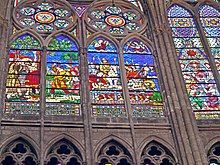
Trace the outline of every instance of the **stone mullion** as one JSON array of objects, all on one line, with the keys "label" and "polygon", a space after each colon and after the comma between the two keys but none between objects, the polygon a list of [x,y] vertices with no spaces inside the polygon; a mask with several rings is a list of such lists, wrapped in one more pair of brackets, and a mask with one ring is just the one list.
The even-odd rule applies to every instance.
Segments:
[{"label": "stone mullion", "polygon": [[[176,135],[180,134],[180,130],[178,128],[176,131],[175,126],[178,126],[177,121],[178,120],[172,120],[172,116],[174,115],[174,111],[173,110],[171,111],[169,110],[173,109],[173,102],[170,96],[171,95],[169,91],[169,90],[166,91],[165,89],[169,89],[169,84],[168,86],[167,80],[169,79],[169,75],[165,69],[164,61],[165,60],[160,57],[163,55],[163,50],[160,50],[160,43],[159,46],[157,40],[156,42],[157,35],[152,32],[153,40],[155,48],[154,49],[154,54],[157,66],[158,66],[158,74],[161,76],[159,77],[161,84],[161,88],[164,99],[164,108],[165,114],[168,118],[170,122],[171,129],[173,133],[172,134],[174,140],[174,144],[176,151],[177,158],[181,159],[184,158],[183,163],[187,164],[185,157],[185,151],[181,156],[181,151],[179,150],[184,150],[184,148],[182,146],[182,138]],[[146,11],[150,17],[155,17],[155,14],[150,14],[152,13],[148,11]],[[154,26],[152,25],[154,20],[150,20],[149,24],[152,28]],[[147,9],[149,8],[147,4],[145,4]],[[179,161],[177,160],[178,162],[175,163],[179,164]]]},{"label": "stone mullion", "polygon": [[[183,111],[184,119],[186,123],[186,129],[188,130],[187,132],[191,140],[190,144],[192,145],[193,153],[196,153],[196,161],[200,159],[202,162],[206,164],[207,162],[207,155],[206,157],[204,146],[201,140],[201,139],[195,118],[194,114],[193,113],[187,92],[185,92],[183,91],[187,91],[182,74],[182,72],[178,61],[176,60],[175,59],[177,57],[175,48],[172,36],[171,30],[168,25],[168,27],[165,27],[165,29],[169,29],[170,30],[166,30],[167,40],[169,39],[170,40],[166,42],[171,46],[168,47],[172,48],[173,47],[175,49],[171,49],[174,56],[175,64],[177,69],[178,74],[180,79],[180,81],[179,85],[180,85],[182,89],[181,91],[184,93],[181,94],[183,95],[185,99],[185,103],[187,106],[187,111]],[[165,12],[164,16],[166,16],[166,6],[164,4],[162,11],[165,11]],[[163,18],[163,22],[168,22],[166,17],[162,17]],[[183,96],[180,96],[180,100],[182,97]],[[200,164],[199,160],[198,163],[199,164]]]},{"label": "stone mullion", "polygon": [[[173,127],[172,131],[174,132],[174,140],[176,137],[176,144],[178,144],[177,149],[179,146],[179,153],[183,156],[179,157],[183,164],[201,164],[207,162],[204,159],[202,151],[199,151],[198,145],[194,136],[196,132],[198,135],[198,130],[196,131],[196,127],[192,125],[195,124],[195,119],[193,123],[193,118],[191,109],[187,103],[186,97],[183,92],[183,82],[181,85],[180,70],[178,70],[177,61],[174,60],[176,57],[175,49],[169,36],[167,32],[168,27],[165,15],[166,15],[164,2],[157,0],[151,1],[151,6],[155,20],[155,24],[156,30],[154,34],[155,42],[158,42],[160,44],[158,46],[161,52],[157,54],[162,58],[165,68],[165,69],[169,77],[170,78],[166,80],[166,84],[168,81],[168,89],[166,89],[167,93],[170,90],[168,98],[170,98],[169,104],[171,112],[169,117],[171,124],[176,123]],[[162,17],[156,17],[160,15]],[[166,55],[163,54],[166,53]]]},{"label": "stone mullion", "polygon": [[81,19],[79,24],[79,28],[80,34],[79,32],[80,48],[79,52],[80,60],[80,67],[81,81],[80,94],[82,99],[81,100],[81,114],[83,118],[84,128],[84,133],[85,153],[86,165],[91,165],[95,164],[93,155],[92,129],[91,112],[91,108],[90,97],[88,88],[89,84],[88,78],[89,76],[88,69],[87,50],[86,44],[87,39],[86,38],[87,34],[86,33],[86,29],[84,21]]},{"label": "stone mullion", "polygon": [[[198,129],[196,121],[193,113],[192,112],[191,104],[190,104],[187,93],[183,91],[186,91],[186,88],[184,83],[180,83],[185,81],[183,81],[183,76],[180,76],[179,86],[182,88],[182,96],[180,94],[179,96],[180,100],[183,96],[185,98],[183,105],[187,107],[187,109],[185,112],[183,109],[183,116],[184,116],[183,120],[185,121],[186,125],[187,132],[189,137],[190,143],[192,146],[192,150],[194,155],[195,153],[195,162],[199,164],[206,163],[207,163],[207,157],[206,157],[204,148],[200,138]],[[170,48],[174,47],[173,41],[171,35],[171,33],[165,33],[167,36],[167,42]],[[179,73],[178,75],[182,75],[180,67],[177,61],[176,59],[175,61],[176,56],[176,52],[175,49],[172,49],[173,54],[177,70]],[[166,7],[164,4],[162,11],[167,11],[163,9],[166,9]],[[167,20],[165,17],[162,17],[165,23]],[[165,12],[164,16],[166,15],[166,12]],[[176,93],[179,94],[180,92]],[[170,55],[172,55],[171,53]]]},{"label": "stone mullion", "polygon": [[[214,57],[212,56],[211,49],[210,47],[204,31],[202,25],[200,21],[200,18],[198,13],[197,12],[194,16],[195,23],[198,28],[197,27],[201,41],[204,48],[205,53],[209,56],[208,60],[210,64],[211,69],[213,73],[214,77],[215,78],[218,89],[220,92],[220,78],[219,74],[217,70],[217,66],[216,66]],[[210,38],[216,38],[211,36]],[[196,11],[198,12],[200,11]]]},{"label": "stone mullion", "polygon": [[40,79],[40,143],[39,141],[40,147],[40,164],[43,165],[44,165],[44,152],[41,151],[45,151],[44,140],[44,119],[46,108],[46,76],[46,68],[47,64],[46,59],[47,53],[47,49],[44,45],[42,52],[41,53],[41,69],[40,74],[41,72]]},{"label": "stone mullion", "polygon": [[[207,161],[204,154],[204,148],[200,146],[199,142],[197,143],[200,139],[198,135],[198,129],[196,126],[196,122],[194,116],[193,118],[192,110],[189,103],[188,98],[186,98],[186,96],[183,92],[185,88],[184,85],[183,80],[181,83],[181,79],[179,76],[180,70],[176,69],[179,68],[177,61],[175,61],[176,55],[175,49],[173,44],[170,43],[172,43],[172,39],[167,32],[168,26],[166,23],[167,21],[166,17],[164,17],[166,14],[165,9],[165,5],[161,3],[161,4],[157,5],[159,8],[154,11],[158,11],[157,15],[161,15],[161,20],[158,20],[158,24],[155,26],[161,28],[160,34],[164,41],[165,48],[167,48],[167,55],[169,58],[168,62],[170,66],[171,72],[172,73],[175,84],[171,84],[175,87],[172,89],[177,89],[177,91],[173,91],[173,97],[174,101],[181,103],[177,106],[179,107],[179,111],[176,110],[176,115],[182,114],[180,115],[184,118],[181,119],[184,121],[177,123],[181,125],[180,126],[180,127],[185,126],[186,130],[179,130],[185,135],[181,138],[186,138],[189,140],[183,141],[187,152],[186,152],[187,160],[189,157],[189,161],[192,165],[194,161],[197,164],[205,164]],[[177,116],[174,116],[173,120],[177,120]]]},{"label": "stone mullion", "polygon": [[4,73],[2,74],[0,74],[0,139],[1,141],[2,129],[2,122],[4,110],[4,106],[5,90],[6,87],[5,87],[7,72],[7,63],[8,61],[7,54],[9,50],[7,48],[8,38],[7,33],[8,35],[8,21],[0,17],[0,51],[1,52],[0,57],[0,73]]},{"label": "stone mullion", "polygon": [[126,73],[124,59],[123,52],[123,48],[121,44],[119,47],[118,56],[119,54],[119,64],[121,72],[121,76],[123,91],[124,98],[125,102],[125,106],[127,113],[128,121],[129,121],[131,137],[132,141],[133,145],[132,143],[134,154],[134,165],[139,165],[140,163],[138,158],[137,157],[138,150],[137,149],[137,141],[136,143],[134,124],[132,116],[132,110],[130,100],[129,91],[127,83]]}]

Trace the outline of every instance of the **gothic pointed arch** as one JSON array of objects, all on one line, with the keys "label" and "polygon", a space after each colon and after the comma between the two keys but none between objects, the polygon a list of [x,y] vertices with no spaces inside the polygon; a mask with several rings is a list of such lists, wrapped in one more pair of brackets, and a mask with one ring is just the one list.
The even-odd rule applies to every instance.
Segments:
[{"label": "gothic pointed arch", "polygon": [[111,140],[109,141],[103,145],[99,152],[97,160],[98,161],[97,164],[102,165],[110,164],[121,165],[131,165],[133,164],[133,160],[131,155],[127,149],[121,144],[115,140]]},{"label": "gothic pointed arch", "polygon": [[78,153],[81,153],[82,160],[85,160],[85,155],[84,153],[85,149],[81,143],[80,143],[79,139],[74,138],[70,135],[66,133],[62,133],[64,134],[61,134],[57,136],[50,140],[48,144],[44,147],[46,148],[45,151],[44,156],[45,160],[52,147],[53,146],[58,142],[63,141],[61,140],[67,141],[72,143],[70,144],[74,144],[75,147],[79,150]]},{"label": "gothic pointed arch", "polygon": [[209,47],[204,39],[201,27],[199,26],[200,22],[194,18],[194,14],[186,8],[178,4],[172,4],[168,9],[168,20],[172,31],[172,35],[174,43],[176,50],[177,58],[179,62],[186,88],[193,111],[197,119],[218,118],[218,112],[220,104],[219,91],[218,86],[219,80],[215,66],[213,58]]},{"label": "gothic pointed arch", "polygon": [[18,133],[10,135],[10,138],[7,138],[7,139],[3,141],[5,142],[0,145],[0,154],[3,153],[3,152],[7,146],[9,146],[12,142],[17,140],[19,139],[23,140],[22,139],[26,142],[29,144],[28,145],[33,147],[36,153],[36,155],[39,155],[40,154],[39,150],[39,146],[38,145],[34,140],[33,138],[23,133],[19,133],[17,134]]},{"label": "gothic pointed arch", "polygon": [[174,158],[171,152],[165,147],[159,143],[153,140],[154,141],[152,141],[146,145],[146,146],[143,150],[141,156],[141,165],[149,164],[152,165],[160,164],[161,165],[175,165],[176,163]]},{"label": "gothic pointed arch", "polygon": [[[89,58],[89,73],[94,72],[90,76],[90,88],[100,85],[104,90],[105,86],[113,87],[120,86],[120,91],[108,91],[108,94],[98,92],[97,90],[92,92],[93,94],[89,98],[94,98],[98,101],[94,104],[92,99],[92,108],[97,108],[94,116],[117,117],[126,117],[130,113],[134,117],[153,118],[164,117],[163,112],[163,106],[161,94],[158,91],[160,90],[154,63],[153,55],[150,50],[139,38],[145,38],[147,20],[141,11],[136,8],[132,8],[133,4],[129,4],[125,1],[119,1],[115,2],[109,1],[100,1],[95,3],[84,14],[86,27],[89,32],[88,43],[91,43],[91,38],[95,37],[99,38],[100,34],[106,34],[113,37],[117,44],[119,44],[117,51],[117,57],[111,53],[105,53],[101,47],[105,48],[106,46],[104,41],[100,40],[94,45],[98,48],[91,50],[88,49],[88,56],[94,50],[100,54],[102,53],[102,59],[109,58],[106,62],[109,65],[103,65],[100,56],[96,58],[100,61],[99,65],[90,65],[90,64],[94,63],[96,57],[94,57],[92,62]],[[123,46],[125,40],[136,35],[136,36],[133,42],[129,41],[126,46]],[[150,57],[145,59],[144,63],[141,64],[137,62],[137,57]],[[96,73],[106,75],[100,79],[94,78]],[[125,68],[129,68],[133,75],[133,77],[126,77],[129,71]],[[102,107],[93,105],[100,102],[103,103]],[[108,63],[110,58],[114,58],[114,62]],[[114,104],[116,105],[113,109],[108,105]],[[139,3],[136,1],[128,1],[134,4]],[[103,66],[106,68],[105,73],[102,72]],[[126,64],[129,60],[134,63]],[[139,50],[143,52],[133,52],[136,50]],[[130,102],[124,102],[124,100],[130,100]],[[132,54],[136,61],[130,56]],[[118,104],[125,104],[123,107]],[[103,104],[107,104],[104,109]],[[132,24],[132,28],[128,27]],[[131,79],[128,83],[127,79]],[[94,110],[92,110],[92,114],[94,114]],[[144,101],[145,103],[141,105]]]},{"label": "gothic pointed arch", "polygon": [[208,160],[210,165],[216,165],[220,163],[220,142],[218,142],[216,143],[212,146],[208,152]]},{"label": "gothic pointed arch", "polygon": [[119,56],[117,48],[115,44],[110,40],[105,37],[101,36],[97,36],[88,46],[88,59],[89,69],[90,97],[92,105],[92,112],[93,116],[108,116],[106,117],[112,116],[125,117],[126,115],[122,85],[121,75],[119,65]]},{"label": "gothic pointed arch", "polygon": [[140,152],[139,152],[138,156],[141,158],[143,156],[143,152],[146,148],[147,145],[155,142],[158,146],[159,145],[171,153],[172,153],[173,158],[174,160],[178,160],[176,151],[174,147],[172,146],[173,145],[161,137],[154,135],[150,135],[152,136],[147,137],[140,143],[139,148],[138,146]]},{"label": "gothic pointed arch", "polygon": [[83,163],[83,158],[81,153],[79,149],[70,141],[65,138],[62,139],[54,143],[47,151],[45,162],[46,165],[62,164],[71,165],[71,164],[78,165],[82,165]]},{"label": "gothic pointed arch", "polygon": [[[154,118],[163,116],[163,105],[162,96],[160,92],[160,88],[156,70],[155,61],[152,51],[146,43],[138,37],[132,37],[124,44],[123,49],[124,64],[125,64],[127,82],[129,93],[131,108],[133,111],[133,116],[138,117],[147,117]],[[135,84],[140,84],[139,86]]]},{"label": "gothic pointed arch", "polygon": [[39,164],[39,159],[35,149],[28,141],[22,138],[16,138],[18,139],[14,140],[10,143],[4,148],[2,149],[0,162],[2,165],[15,164],[30,164],[35,165]]},{"label": "gothic pointed arch", "polygon": [[69,115],[78,116],[81,114],[80,107],[80,84],[79,53],[79,47],[75,39],[69,36],[68,33],[58,33],[51,37],[48,44],[47,48],[46,63],[47,61],[46,82],[46,104],[45,115]]},{"label": "gothic pointed arch", "polygon": [[220,15],[220,10],[212,5],[210,4],[201,4],[199,7],[199,14],[202,27],[205,33],[205,37],[207,38],[211,53],[211,57],[216,65],[216,69],[220,74],[220,55],[219,44],[218,44],[220,41],[219,39],[220,35],[219,31],[220,27],[219,23],[218,23]]},{"label": "gothic pointed arch", "polygon": [[64,29],[59,30],[55,31],[54,32],[47,36],[47,38],[45,40],[45,46],[48,47],[52,39],[56,38],[56,36],[61,35],[63,35],[67,37],[71,40],[75,42],[77,46],[78,49],[80,46],[81,46],[79,40],[76,36],[71,33],[71,31],[68,31]]},{"label": "gothic pointed arch", "polygon": [[25,34],[32,36],[34,39],[38,40],[38,41],[40,44],[41,50],[45,44],[44,41],[44,40],[37,32],[33,30],[28,28],[25,28],[21,30],[15,33],[14,33],[10,36],[10,40],[9,45],[20,36],[24,35]]},{"label": "gothic pointed arch", "polygon": [[41,74],[40,69],[42,54],[42,46],[39,40],[30,33],[23,32],[21,35],[16,37],[10,44],[10,48],[8,56],[9,62],[8,70],[8,74],[6,82],[5,107],[5,112],[4,110],[5,115],[13,115],[20,114],[31,115],[29,114],[38,115],[39,113],[40,91],[40,76]]},{"label": "gothic pointed arch", "polygon": [[128,151],[132,156],[134,154],[132,150],[132,144],[131,144],[127,141],[126,141],[122,138],[116,135],[112,134],[110,135],[109,135],[101,139],[97,144],[97,145],[94,150],[95,155],[94,155],[96,159],[95,161],[97,161],[97,159],[101,149],[102,149],[103,145],[106,144],[111,141],[115,141],[123,145]]}]

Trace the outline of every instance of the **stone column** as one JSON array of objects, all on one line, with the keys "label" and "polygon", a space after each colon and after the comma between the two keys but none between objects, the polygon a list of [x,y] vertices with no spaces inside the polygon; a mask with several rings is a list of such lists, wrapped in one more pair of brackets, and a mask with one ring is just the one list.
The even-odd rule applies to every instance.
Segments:
[{"label": "stone column", "polygon": [[79,35],[80,44],[80,50],[79,54],[80,58],[80,67],[81,73],[80,71],[81,77],[81,84],[82,84],[80,89],[81,91],[81,98],[83,98],[81,104],[81,114],[83,118],[84,128],[84,134],[85,152],[86,156],[85,154],[86,163],[87,165],[91,165],[95,164],[94,159],[93,147],[92,142],[92,128],[91,113],[90,108],[88,88],[89,84],[88,78],[89,76],[88,69],[87,52],[86,41],[86,37],[82,37],[84,36],[88,36],[86,34],[85,25],[82,19],[81,18],[80,25],[79,23],[80,27],[81,35]]},{"label": "stone column", "polygon": [[158,59],[161,67],[160,70],[162,74],[162,80],[164,88],[166,95],[165,105],[167,110],[167,116],[171,125],[172,134],[175,142],[175,147],[177,152],[177,156],[179,160],[178,164],[189,165],[198,165],[207,164],[207,159],[205,155],[205,151],[200,139],[198,129],[196,125],[196,121],[191,108],[184,83],[179,64],[178,65],[177,57],[174,45],[172,40],[171,33],[166,15],[166,3],[162,0],[149,0],[147,2],[150,18],[151,28],[155,30],[153,30],[153,38]]},{"label": "stone column", "polygon": [[7,56],[8,48],[7,50],[8,36],[8,20],[4,19],[3,16],[0,15],[0,141],[2,136],[1,137],[2,131],[2,122],[1,122],[3,118],[4,106],[4,102],[5,94],[4,96],[5,90],[5,86],[7,70]]}]

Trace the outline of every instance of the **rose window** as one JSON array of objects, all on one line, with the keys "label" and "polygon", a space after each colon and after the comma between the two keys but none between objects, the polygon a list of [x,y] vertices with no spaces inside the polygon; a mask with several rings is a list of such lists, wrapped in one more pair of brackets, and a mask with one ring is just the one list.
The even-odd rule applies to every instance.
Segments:
[{"label": "rose window", "polygon": [[104,31],[116,35],[120,35],[129,33],[139,31],[144,28],[144,22],[140,12],[138,12],[133,9],[125,8],[125,7],[113,4],[109,4],[111,5],[103,6],[97,6],[94,10],[94,8],[90,11],[88,13],[88,19],[87,20],[88,24],[92,26],[92,28]]},{"label": "rose window", "polygon": [[75,18],[71,10],[68,6],[65,6],[57,1],[55,3],[44,1],[39,2],[35,0],[35,1],[30,2],[27,4],[25,3],[18,5],[14,13],[15,21],[17,18],[18,22],[18,25],[22,28],[32,28],[36,29],[37,32],[42,33],[50,33],[55,30],[71,28],[73,25],[74,18]]}]

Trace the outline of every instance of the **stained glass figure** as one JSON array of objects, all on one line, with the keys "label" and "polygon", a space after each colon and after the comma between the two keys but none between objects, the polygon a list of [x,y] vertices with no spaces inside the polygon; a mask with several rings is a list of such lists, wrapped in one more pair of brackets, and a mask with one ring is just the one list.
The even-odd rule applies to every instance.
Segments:
[{"label": "stained glass figure", "polygon": [[156,71],[155,67],[154,58],[150,50],[143,42],[139,40],[134,38],[129,40],[125,45],[123,51],[124,49],[124,58],[126,73],[127,82],[129,91],[130,100],[134,117],[159,117],[163,116],[163,109],[162,96],[161,94]]},{"label": "stained glass figure", "polygon": [[191,13],[182,7],[177,5],[172,5],[168,10],[169,23],[172,30],[172,34],[174,42],[176,49],[177,55],[180,65],[185,82],[192,108],[194,111],[197,119],[206,118],[212,118],[212,114],[220,113],[216,110],[220,110],[219,104],[220,100],[219,93],[208,58],[206,53],[201,42],[199,34],[194,21],[192,17]]},{"label": "stained glass figure", "polygon": [[92,112],[93,116],[105,116],[109,117],[120,116],[125,116],[124,97],[123,99],[122,85],[120,75],[118,57],[117,50],[114,44],[110,41],[102,37],[97,37],[99,38],[94,39],[88,47],[88,52],[89,72],[90,94],[92,105]]},{"label": "stained glass figure", "polygon": [[204,5],[200,7],[199,15],[200,13],[200,19],[204,30],[213,56],[214,57],[217,69],[219,72],[220,74],[220,11],[216,9],[211,6],[207,5]]},{"label": "stained glass figure", "polygon": [[22,114],[26,115],[33,114],[39,114],[40,87],[40,73],[41,51],[41,47],[40,43],[37,39],[32,36],[28,34],[24,34],[16,39],[11,43],[11,48],[9,52],[9,59],[8,74],[6,84],[6,91],[5,110],[5,114]]},{"label": "stained glass figure", "polygon": [[47,57],[47,62],[46,85],[46,115],[80,115],[80,99],[79,88],[80,88],[79,71],[78,48],[75,41],[74,41],[67,36],[62,34],[60,34],[51,40],[48,46]]},{"label": "stained glass figure", "polygon": [[110,5],[103,6],[103,5],[95,7],[88,12],[88,23],[94,28],[103,31],[108,32],[114,35],[121,35],[140,30],[143,26],[143,20],[140,13],[139,12],[132,9],[126,8],[122,6],[109,4]]},{"label": "stained glass figure", "polygon": [[70,8],[60,3],[53,1],[48,2],[44,1],[39,1],[35,0],[37,1],[33,1],[22,4],[17,4],[18,2],[16,1],[17,6],[15,9],[14,16],[18,21],[20,27],[25,28],[33,28],[39,33],[44,34],[46,33],[47,35],[55,30],[64,29],[68,29],[72,27],[75,20],[75,15],[72,13]]}]

